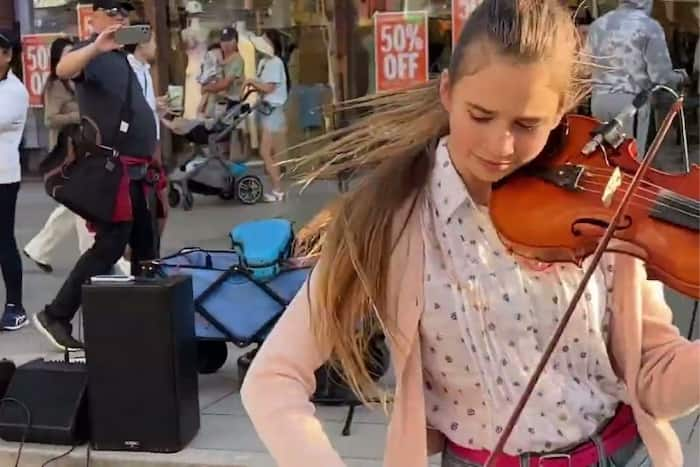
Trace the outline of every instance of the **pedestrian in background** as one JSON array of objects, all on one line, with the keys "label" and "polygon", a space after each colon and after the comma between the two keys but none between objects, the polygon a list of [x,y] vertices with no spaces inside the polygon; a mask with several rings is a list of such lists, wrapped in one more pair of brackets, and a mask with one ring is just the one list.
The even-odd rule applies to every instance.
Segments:
[{"label": "pedestrian in background", "polygon": [[[70,80],[60,79],[56,73],[56,68],[62,57],[72,50],[73,42],[66,38],[59,38],[52,43],[50,54],[51,69],[49,77],[43,93],[45,120],[45,124],[49,130],[49,146],[52,151],[58,142],[60,132],[72,125],[78,125],[80,121],[80,114],[76,97],[74,83]],[[60,243],[74,231],[77,235],[80,255],[88,250],[94,242],[94,234],[89,231],[85,220],[62,205],[58,205],[50,215],[43,228],[25,247],[23,251],[24,255],[33,261],[39,269],[47,273],[53,273],[52,254]],[[129,269],[129,264],[121,260],[117,267],[126,273]],[[71,145],[67,144],[66,149]]]},{"label": "pedestrian in background", "polygon": [[[630,105],[636,95],[656,84],[662,84],[677,87],[687,80],[687,74],[681,70],[673,70],[664,31],[660,24],[650,16],[654,0],[621,0],[617,8],[594,21],[589,28],[586,47],[595,65],[592,70],[592,86],[591,111],[594,117],[602,121],[609,121],[620,113],[626,106]],[[648,103],[637,111],[636,116],[628,118],[623,124],[626,134],[635,137],[640,159],[645,154],[651,114],[651,107]]]},{"label": "pedestrian in background", "polygon": [[124,255],[127,245],[132,247],[132,274],[138,273],[139,262],[155,259],[152,207],[146,200],[151,189],[146,180],[150,164],[157,145],[156,128],[152,113],[125,53],[115,37],[118,30],[129,24],[129,12],[135,10],[129,2],[114,0],[93,0],[93,27],[96,33],[90,40],[78,45],[58,63],[57,72],[59,77],[74,80],[83,122],[82,128],[83,150],[94,154],[111,155],[116,151],[123,168],[123,175],[109,222],[90,223],[96,233],[94,245],[78,261],[54,299],[44,310],[34,316],[34,323],[39,331],[61,350],[78,350],[84,348],[83,343],[73,337],[71,322],[81,305],[82,285],[93,276],[107,274],[118,260]]},{"label": "pedestrian in background", "polygon": [[[206,118],[217,119],[223,115],[232,101],[237,101],[241,93],[241,87],[245,80],[245,64],[238,48],[238,33],[234,27],[226,27],[221,31],[220,46],[223,56],[221,63],[221,77],[203,86],[203,91],[209,96],[205,112]],[[247,153],[244,134],[245,124],[244,119],[232,133],[231,140],[228,150],[230,160],[236,160],[244,158]]]},{"label": "pedestrian in background", "polygon": [[0,325],[1,330],[14,331],[27,325],[27,317],[22,302],[22,265],[15,237],[15,217],[17,200],[21,179],[21,169],[19,148],[24,131],[29,103],[29,97],[26,88],[10,69],[13,56],[13,49],[11,41],[0,33],[0,240],[0,266],[6,291],[6,302]]},{"label": "pedestrian in background", "polygon": [[281,180],[281,172],[274,158],[276,154],[280,154],[286,150],[287,125],[285,111],[285,107],[291,86],[288,70],[283,58],[283,47],[281,35],[277,30],[267,30],[262,38],[254,37],[253,41],[256,48],[263,56],[258,65],[257,76],[256,80],[247,80],[242,87],[243,94],[250,88],[260,93],[263,103],[267,106],[268,110],[259,113],[262,129],[260,153],[272,185],[272,190],[264,195],[264,200],[271,203],[283,201],[285,197]]},{"label": "pedestrian in background", "polygon": [[[168,186],[166,173],[163,168],[162,155],[160,141],[161,137],[160,120],[160,114],[166,110],[165,100],[167,96],[158,97],[151,73],[152,65],[157,61],[157,47],[155,37],[153,34],[148,42],[141,44],[129,44],[123,48],[129,53],[128,59],[144,94],[146,100],[153,113],[156,129],[157,146],[151,162],[151,175],[150,180],[155,184],[149,204],[155,204],[157,208],[153,211],[154,217],[155,250],[158,256],[160,249],[160,239],[163,233],[167,219],[168,212],[167,191]],[[131,256],[129,252],[120,262],[126,262]],[[146,22],[135,22],[134,25],[150,25]],[[130,269],[123,268],[125,275]]]}]

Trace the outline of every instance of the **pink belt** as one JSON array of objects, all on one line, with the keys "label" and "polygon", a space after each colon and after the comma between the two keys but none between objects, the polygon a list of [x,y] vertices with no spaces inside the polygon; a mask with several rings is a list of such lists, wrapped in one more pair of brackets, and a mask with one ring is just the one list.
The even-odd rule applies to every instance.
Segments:
[{"label": "pink belt", "polygon": [[[615,416],[598,436],[602,441],[602,449],[606,459],[634,441],[638,433],[631,407],[621,404]],[[578,446],[566,453],[531,455],[530,460],[530,467],[585,467],[596,464],[600,459],[599,450],[594,442],[590,441]],[[490,452],[485,450],[473,450],[458,445],[447,439],[447,445],[449,450],[461,459],[469,462],[484,465],[488,459]],[[496,467],[521,467],[520,457],[501,454],[497,459]]]}]

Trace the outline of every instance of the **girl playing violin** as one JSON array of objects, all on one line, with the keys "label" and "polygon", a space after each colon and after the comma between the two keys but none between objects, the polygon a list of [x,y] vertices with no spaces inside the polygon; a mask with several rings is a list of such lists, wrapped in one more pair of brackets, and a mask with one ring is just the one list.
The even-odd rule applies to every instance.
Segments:
[{"label": "girl playing violin", "polygon": [[[332,138],[324,148],[298,162],[312,167],[309,178],[352,168],[369,172],[358,188],[331,205],[307,234],[320,242],[320,254],[310,280],[293,301],[257,355],[242,387],[243,402],[260,436],[280,467],[328,467],[345,465],[328,440],[309,400],[315,389],[314,371],[329,359],[338,365],[355,391],[367,401],[382,394],[370,376],[365,357],[370,336],[382,331],[389,341],[396,380],[384,461],[388,467],[425,467],[428,456],[442,451],[442,467],[471,467],[485,464],[584,273],[574,264],[545,265],[519,260],[503,246],[487,212],[492,185],[539,156],[564,114],[575,107],[585,92],[575,24],[559,0],[486,0],[470,15],[454,51],[451,66],[438,81],[412,90],[358,100],[353,105],[367,110],[365,118]],[[697,408],[700,403],[700,344],[680,337],[663,296],[662,283],[648,281],[641,261],[613,253],[604,256],[495,466],[622,466],[645,447],[654,466],[683,466],[681,446],[669,422]]]}]

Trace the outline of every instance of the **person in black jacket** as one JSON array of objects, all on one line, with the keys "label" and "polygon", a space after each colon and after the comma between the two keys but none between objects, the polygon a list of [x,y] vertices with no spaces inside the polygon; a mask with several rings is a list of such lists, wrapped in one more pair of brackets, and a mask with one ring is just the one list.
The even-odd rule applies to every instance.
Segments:
[{"label": "person in black jacket", "polygon": [[83,344],[72,336],[71,321],[81,305],[81,286],[93,276],[107,274],[126,250],[127,245],[131,247],[132,274],[137,274],[140,261],[156,259],[152,218],[148,201],[153,189],[148,178],[152,158],[156,148],[156,127],[152,112],[122,48],[115,39],[116,32],[128,23],[128,14],[133,8],[129,2],[110,0],[94,0],[93,26],[97,35],[62,58],[57,68],[57,75],[63,79],[73,79],[76,84],[76,93],[82,118],[82,144],[96,153],[116,151],[123,167],[124,177],[117,197],[111,222],[91,224],[96,234],[94,246],[82,255],[52,303],[34,317],[34,325],[60,350],[77,350],[83,348]]}]

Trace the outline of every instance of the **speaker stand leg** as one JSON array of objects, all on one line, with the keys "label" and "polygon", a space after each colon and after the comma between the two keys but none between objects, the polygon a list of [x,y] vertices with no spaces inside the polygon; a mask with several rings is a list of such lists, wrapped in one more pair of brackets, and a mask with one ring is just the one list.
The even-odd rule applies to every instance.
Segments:
[{"label": "speaker stand leg", "polygon": [[355,404],[350,404],[344,427],[342,433],[343,436],[350,436],[351,431],[351,427],[354,416],[355,406]]}]

